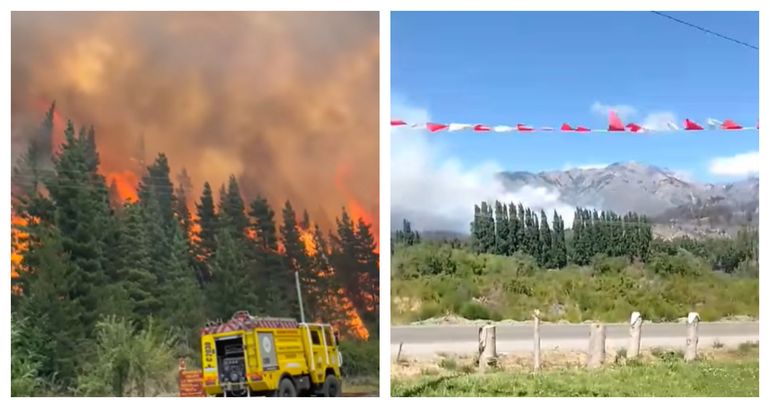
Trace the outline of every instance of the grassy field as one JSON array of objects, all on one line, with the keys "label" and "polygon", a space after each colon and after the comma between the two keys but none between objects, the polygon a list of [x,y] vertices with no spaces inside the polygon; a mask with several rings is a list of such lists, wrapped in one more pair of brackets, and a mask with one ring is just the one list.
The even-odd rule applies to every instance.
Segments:
[{"label": "grassy field", "polygon": [[[467,367],[450,365],[449,370],[433,371],[406,378],[392,378],[391,396],[510,396],[530,397],[545,396],[576,397],[620,397],[631,396],[640,397],[663,396],[671,397],[686,396],[759,396],[759,377],[758,346],[743,346],[737,350],[725,352],[722,357],[686,364],[677,353],[665,353],[655,362],[615,364],[593,372],[580,368],[557,368],[534,374],[523,371],[499,371],[484,375],[467,372]],[[448,366],[445,362],[438,365]]]}]

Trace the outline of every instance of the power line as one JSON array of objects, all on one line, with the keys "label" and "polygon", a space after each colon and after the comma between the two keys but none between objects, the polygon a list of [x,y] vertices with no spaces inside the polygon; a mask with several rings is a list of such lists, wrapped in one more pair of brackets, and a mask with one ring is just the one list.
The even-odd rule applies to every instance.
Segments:
[{"label": "power line", "polygon": [[704,32],[721,38],[726,40],[731,41],[756,50],[760,49],[756,46],[731,37],[718,33],[697,25],[693,24],[663,13],[656,11],[650,11],[657,15],[661,16],[679,23],[696,29]]}]

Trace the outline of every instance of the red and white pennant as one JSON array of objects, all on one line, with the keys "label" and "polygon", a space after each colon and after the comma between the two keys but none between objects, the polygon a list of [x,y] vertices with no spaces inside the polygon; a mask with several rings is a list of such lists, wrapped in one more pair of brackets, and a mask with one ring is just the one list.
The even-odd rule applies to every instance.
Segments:
[{"label": "red and white pennant", "polygon": [[[689,119],[685,119],[681,127],[673,122],[669,122],[666,129],[651,129],[635,123],[624,124],[615,112],[610,112],[607,129],[592,129],[582,126],[574,127],[565,122],[557,129],[562,132],[576,132],[580,133],[587,132],[630,132],[635,133],[658,132],[687,131],[722,130],[730,131],[753,130],[759,130],[759,124],[752,127],[743,126],[728,118],[723,121],[712,119],[707,119],[705,127]],[[514,126],[506,125],[491,126],[482,124],[448,123],[408,123],[402,120],[394,119],[390,121],[392,127],[406,127],[419,130],[426,130],[432,133],[444,131],[452,132],[461,131],[488,132],[540,132],[555,131],[555,127],[537,127],[526,125],[520,123]]]}]

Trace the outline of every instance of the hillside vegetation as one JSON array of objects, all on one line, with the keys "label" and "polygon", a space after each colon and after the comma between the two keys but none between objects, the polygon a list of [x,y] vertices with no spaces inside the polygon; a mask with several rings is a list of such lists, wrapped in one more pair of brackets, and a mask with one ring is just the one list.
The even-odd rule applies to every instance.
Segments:
[{"label": "hillside vegetation", "polygon": [[471,225],[471,241],[424,242],[407,221],[404,230],[396,233],[392,261],[392,320],[398,325],[446,315],[458,315],[468,319],[527,320],[534,309],[539,309],[546,321],[581,322],[587,320],[610,322],[626,321],[632,311],[639,311],[646,319],[654,321],[672,321],[683,317],[693,310],[699,312],[704,321],[735,317],[758,317],[758,235],[756,230],[744,230],[735,237],[715,238],[700,240],[681,238],[669,241],[652,238],[646,217],[633,214],[622,216],[577,210],[572,229],[565,231],[561,216],[554,214],[555,224],[550,224],[526,208],[498,204],[494,207],[485,204],[476,207],[476,221]]}]

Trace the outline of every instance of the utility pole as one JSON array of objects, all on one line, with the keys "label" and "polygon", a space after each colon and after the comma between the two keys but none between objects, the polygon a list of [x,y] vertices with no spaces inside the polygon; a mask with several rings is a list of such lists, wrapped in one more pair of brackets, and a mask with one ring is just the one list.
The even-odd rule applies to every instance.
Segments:
[{"label": "utility pole", "polygon": [[305,324],[305,318],[303,304],[300,286],[300,283],[298,271],[295,271],[295,279],[297,292],[300,311],[301,318],[301,322]]}]

